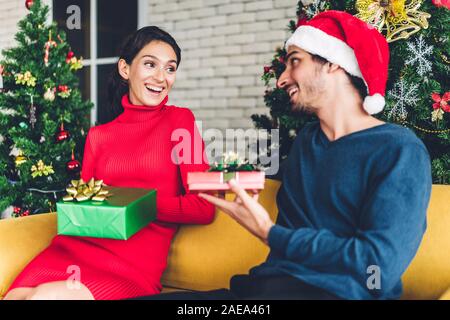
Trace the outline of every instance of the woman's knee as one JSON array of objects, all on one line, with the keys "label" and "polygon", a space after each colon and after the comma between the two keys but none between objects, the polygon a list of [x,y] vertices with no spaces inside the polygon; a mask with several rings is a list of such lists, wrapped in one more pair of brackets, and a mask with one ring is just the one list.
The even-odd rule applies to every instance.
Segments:
[{"label": "woman's knee", "polygon": [[43,283],[45,284],[38,285],[33,291],[27,298],[27,300],[56,300],[58,295],[57,288],[55,288],[49,283]]},{"label": "woman's knee", "polygon": [[36,291],[36,287],[19,287],[11,290],[7,293],[3,299],[4,300],[29,300],[30,297],[33,296],[34,292]]},{"label": "woman's knee", "polygon": [[58,282],[45,283],[36,287],[32,294],[31,293],[28,297],[29,300],[93,300],[94,298],[90,291],[82,284],[76,287],[71,286],[69,287],[65,281],[60,281]]}]

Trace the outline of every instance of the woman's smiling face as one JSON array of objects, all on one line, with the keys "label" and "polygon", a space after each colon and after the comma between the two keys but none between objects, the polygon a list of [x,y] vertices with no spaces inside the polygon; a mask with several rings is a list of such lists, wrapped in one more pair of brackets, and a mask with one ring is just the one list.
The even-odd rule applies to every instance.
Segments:
[{"label": "woman's smiling face", "polygon": [[118,66],[120,75],[126,80],[128,80],[130,102],[135,105],[158,106],[168,94],[175,82],[177,66],[177,57],[175,52],[171,46],[164,42],[155,40],[147,44],[136,56],[129,66],[124,59],[119,59]]}]

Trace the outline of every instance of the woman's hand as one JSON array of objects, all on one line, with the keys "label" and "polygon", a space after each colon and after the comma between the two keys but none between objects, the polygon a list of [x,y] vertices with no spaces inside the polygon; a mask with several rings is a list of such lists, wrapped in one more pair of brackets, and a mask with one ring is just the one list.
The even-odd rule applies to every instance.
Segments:
[{"label": "woman's hand", "polygon": [[199,194],[200,197],[215,205],[234,219],[251,233],[260,239],[266,244],[268,244],[268,235],[271,228],[274,224],[271,220],[269,215],[265,209],[257,202],[258,196],[257,192],[252,197],[232,179],[229,183],[231,189],[236,195],[234,202],[227,201],[221,198],[202,193]]}]

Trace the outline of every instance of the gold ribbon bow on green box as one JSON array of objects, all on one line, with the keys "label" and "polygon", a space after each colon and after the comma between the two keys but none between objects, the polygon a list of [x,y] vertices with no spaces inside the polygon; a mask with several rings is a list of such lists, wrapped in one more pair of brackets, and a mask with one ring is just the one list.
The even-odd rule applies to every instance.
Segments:
[{"label": "gold ribbon bow on green box", "polygon": [[97,201],[104,201],[107,197],[111,195],[108,190],[103,189],[104,185],[102,180],[96,180],[92,178],[87,182],[83,181],[83,179],[77,180],[71,180],[71,187],[65,188],[68,194],[63,197],[63,201],[73,201],[75,200],[79,202],[90,200]]}]

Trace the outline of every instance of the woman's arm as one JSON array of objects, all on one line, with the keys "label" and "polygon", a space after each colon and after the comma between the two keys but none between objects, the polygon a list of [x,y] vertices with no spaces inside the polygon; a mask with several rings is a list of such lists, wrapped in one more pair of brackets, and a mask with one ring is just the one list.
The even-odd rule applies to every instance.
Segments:
[{"label": "woman's arm", "polygon": [[[204,156],[204,143],[200,134],[195,124],[195,117],[189,109],[179,108],[177,111],[177,128],[186,134],[185,136],[189,137],[190,143],[182,144],[188,148],[190,145],[190,150],[183,150],[185,156],[181,160],[176,151],[172,158],[178,162],[179,169],[184,192],[182,195],[171,197],[157,197],[157,219],[164,222],[190,224],[207,224],[213,222],[215,211],[215,207],[210,203],[194,194],[188,194],[187,178],[188,172],[205,171],[210,168]],[[180,141],[174,141],[174,147]]]}]

